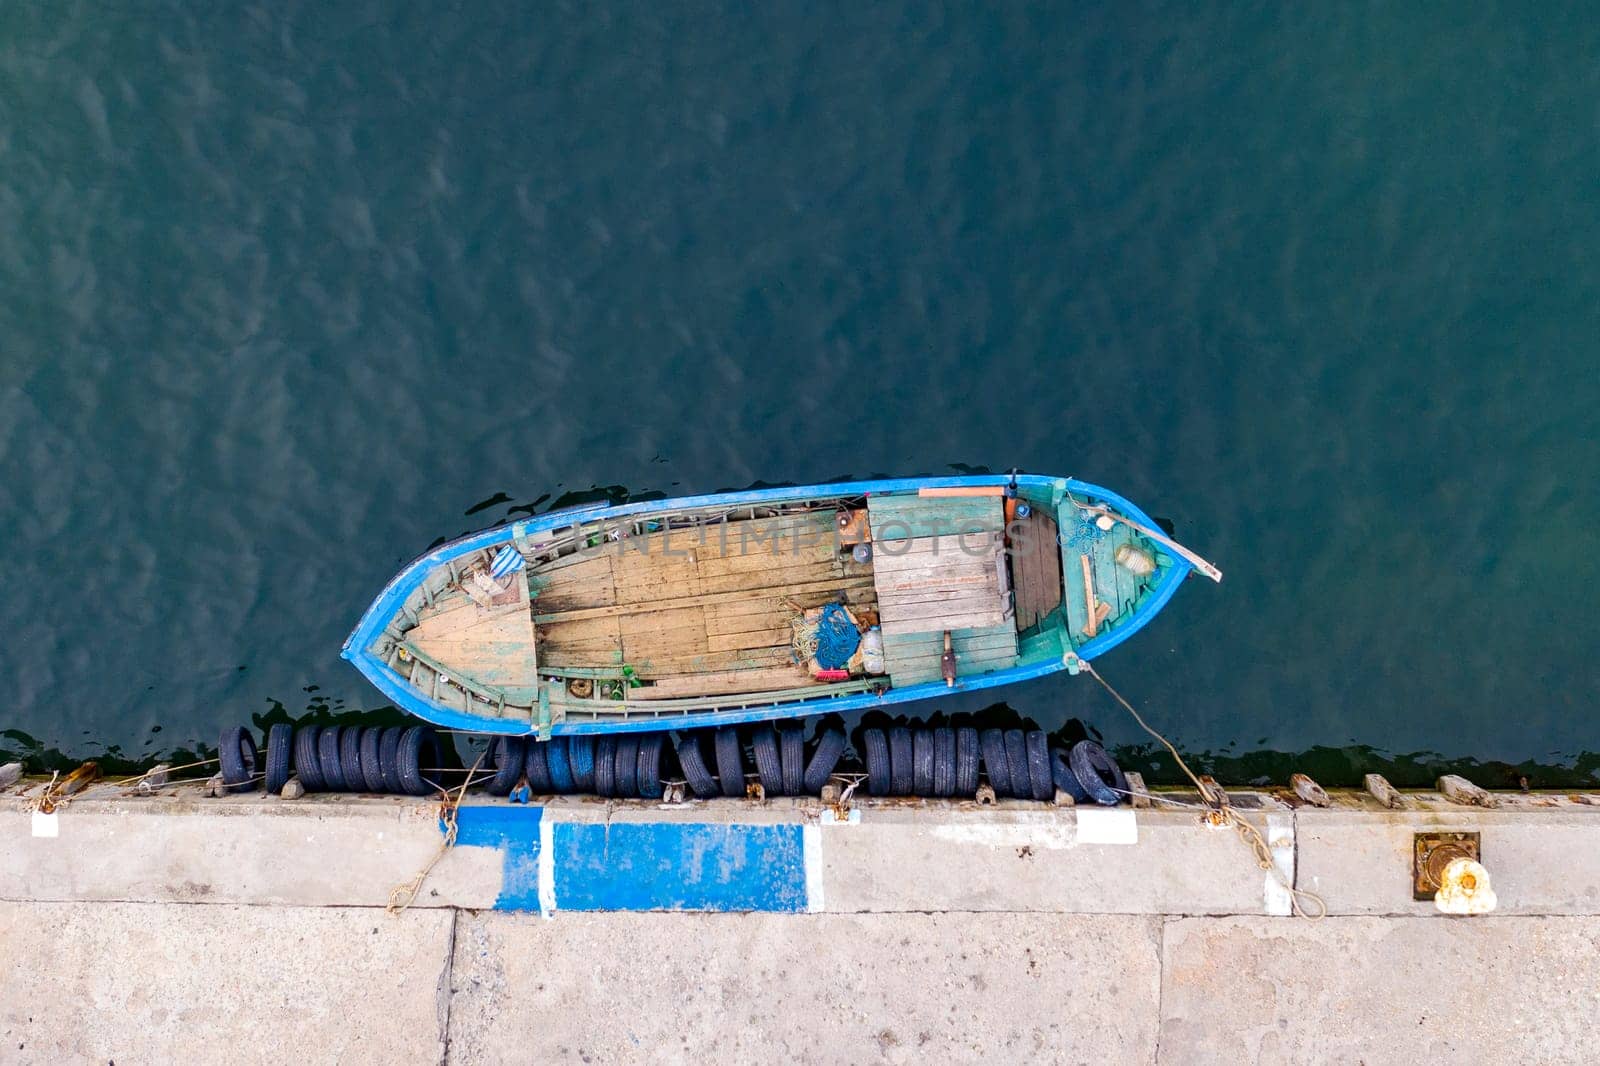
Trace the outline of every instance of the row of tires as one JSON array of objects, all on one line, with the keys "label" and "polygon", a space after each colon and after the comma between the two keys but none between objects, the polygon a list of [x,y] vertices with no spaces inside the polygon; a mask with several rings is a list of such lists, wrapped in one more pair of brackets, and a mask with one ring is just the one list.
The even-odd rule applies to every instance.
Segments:
[{"label": "row of tires", "polygon": [[[1127,792],[1127,780],[1115,762],[1099,744],[1085,739],[1068,748],[1050,746],[1044,730],[898,727],[866,730],[861,734],[867,789],[874,796],[970,797],[976,794],[982,773],[997,796],[1051,801],[1059,788],[1077,801],[1116,805]],[[558,737],[546,742],[510,737],[496,737],[489,750],[489,792],[506,796],[525,783],[533,794],[590,793],[607,797],[659,798],[663,794],[666,733]],[[817,795],[835,772],[846,750],[846,735],[840,728],[822,730],[808,748],[800,727],[757,727],[744,738],[734,727],[684,734],[673,749],[682,778],[697,797],[746,797],[752,769],[766,796]]]},{"label": "row of tires", "polygon": [[[747,796],[751,771],[767,796],[817,795],[836,771],[848,745],[843,729],[823,729],[808,746],[799,726],[757,727],[744,736],[734,727],[686,733],[669,749],[666,733],[557,737],[545,742],[519,737],[494,737],[475,776],[491,794],[506,796],[525,788],[530,794],[593,794],[605,797],[660,799],[668,780],[683,779],[698,798]],[[1082,802],[1116,805],[1127,792],[1127,780],[1111,756],[1097,743],[1083,739],[1069,748],[1051,747],[1044,730],[897,727],[863,729],[861,743],[867,790],[873,796],[973,797],[984,777],[997,796],[1050,801],[1058,789]],[[262,782],[269,793],[279,793],[292,775],[308,790],[432,795],[443,786],[443,751],[436,733],[428,726],[392,727],[278,726],[269,729],[264,769],[252,736],[241,727],[224,731],[219,746],[224,784],[231,791],[249,791]],[[676,770],[667,764],[669,750],[676,758]]]},{"label": "row of tires", "polygon": [[442,747],[434,730],[428,726],[388,727],[293,726],[278,723],[269,728],[264,760],[249,731],[239,726],[224,731],[218,744],[223,784],[230,792],[247,792],[263,785],[268,793],[279,794],[291,777],[297,777],[307,791],[356,792],[432,795],[441,788]]},{"label": "row of tires", "polygon": [[869,729],[862,731],[863,755],[869,792],[879,796],[971,797],[978,789],[980,770],[996,795],[1045,801],[1053,799],[1058,789],[1080,803],[1091,801],[1115,807],[1128,792],[1127,780],[1111,756],[1096,742],[1084,739],[1068,748],[1050,746],[1048,734],[1041,730],[1012,730],[938,727],[932,729],[897,726],[887,730]]}]

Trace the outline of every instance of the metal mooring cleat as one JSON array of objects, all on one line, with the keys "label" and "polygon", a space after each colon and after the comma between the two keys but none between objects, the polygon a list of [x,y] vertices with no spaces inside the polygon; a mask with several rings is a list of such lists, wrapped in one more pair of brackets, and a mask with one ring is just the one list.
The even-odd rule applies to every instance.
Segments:
[{"label": "metal mooring cleat", "polygon": [[1414,834],[1413,857],[1413,876],[1414,898],[1420,900],[1433,899],[1441,913],[1467,915],[1489,913],[1498,904],[1488,872],[1481,864],[1481,840],[1478,832],[1431,832]]}]

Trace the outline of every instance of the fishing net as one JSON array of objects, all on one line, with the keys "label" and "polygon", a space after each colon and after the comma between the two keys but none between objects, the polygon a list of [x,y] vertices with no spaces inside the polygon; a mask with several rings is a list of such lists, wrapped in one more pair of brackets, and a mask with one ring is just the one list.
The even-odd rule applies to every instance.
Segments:
[{"label": "fishing net", "polygon": [[828,604],[823,610],[816,627],[816,648],[814,656],[819,666],[824,669],[845,669],[860,644],[860,634],[847,612],[839,604]]}]

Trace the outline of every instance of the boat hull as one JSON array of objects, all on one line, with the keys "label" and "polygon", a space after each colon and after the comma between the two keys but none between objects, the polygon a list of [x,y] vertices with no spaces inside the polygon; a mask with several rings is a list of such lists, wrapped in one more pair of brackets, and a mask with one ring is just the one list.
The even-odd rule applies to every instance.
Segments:
[{"label": "boat hull", "polygon": [[[650,516],[712,508],[769,507],[901,494],[1001,490],[1032,501],[1058,500],[1099,505],[1148,528],[1155,522],[1131,502],[1104,488],[1076,480],[1035,475],[974,475],[957,477],[892,479],[763,489],[613,505],[599,504],[552,512],[475,533],[433,549],[401,570],[370,605],[341,652],[395,705],[440,727],[505,734],[561,735],[638,732],[715,726],[877,709],[1014,684],[1077,667],[1123,643],[1150,622],[1166,604],[1192,568],[1183,558],[1161,555],[1161,564],[1117,623],[1097,634],[1094,626],[1069,630],[1065,605],[1056,624],[1058,646],[1034,636],[1031,650],[1012,666],[955,678],[840,692],[827,688],[770,699],[754,692],[733,702],[708,699],[702,709],[678,701],[611,717],[586,717],[533,708],[526,717],[507,717],[504,707],[482,706],[454,691],[458,706],[431,697],[397,669],[392,647],[387,657],[377,651],[395,631],[395,621],[430,578],[457,561],[514,544],[529,544],[545,534],[575,525],[648,521]],[[1062,548],[1068,604],[1073,598],[1072,549]],[[1085,579],[1090,567],[1084,556]],[[1089,601],[1095,603],[1091,581]]]}]

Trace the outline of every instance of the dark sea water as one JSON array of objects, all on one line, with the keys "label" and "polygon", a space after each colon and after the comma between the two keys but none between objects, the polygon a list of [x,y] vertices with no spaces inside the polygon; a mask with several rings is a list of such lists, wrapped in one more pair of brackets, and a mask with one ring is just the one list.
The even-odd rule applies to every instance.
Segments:
[{"label": "dark sea water", "polygon": [[[1127,494],[1227,572],[1222,586],[1192,579],[1153,626],[1099,662],[1102,672],[1187,750],[1234,781],[1304,766],[1338,781],[1377,766],[1410,783],[1446,764],[1514,763],[1541,785],[1600,778],[1600,544],[1600,22],[1585,5],[1001,5],[630,4],[12,4],[0,9],[0,609],[0,749],[44,763],[82,757],[137,761],[212,745],[222,725],[384,708],[337,650],[366,604],[400,565],[438,540],[578,498],[659,495],[856,476],[1012,469],[1076,475]],[[1053,728],[1079,718],[1122,746],[1147,740],[1091,681],[1061,676],[1005,691],[1007,709]],[[1515,771],[1477,765],[1489,785]]]}]

